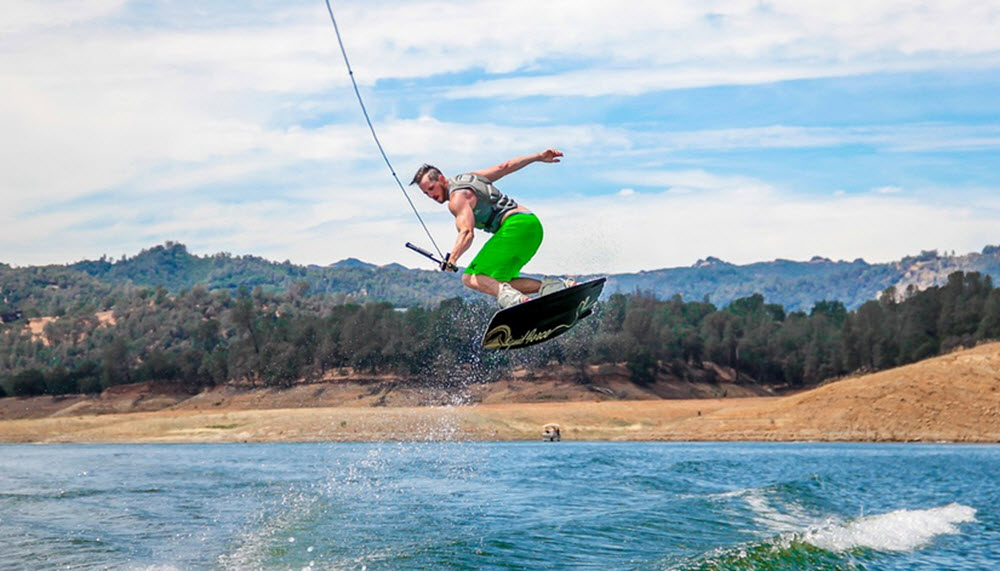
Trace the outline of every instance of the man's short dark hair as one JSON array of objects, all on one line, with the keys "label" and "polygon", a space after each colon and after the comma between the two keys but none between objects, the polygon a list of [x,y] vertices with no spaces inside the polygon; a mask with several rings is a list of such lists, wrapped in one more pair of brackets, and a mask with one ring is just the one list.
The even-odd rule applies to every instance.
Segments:
[{"label": "man's short dark hair", "polygon": [[411,185],[415,184],[419,185],[420,182],[425,175],[431,174],[432,178],[437,179],[441,175],[441,171],[435,167],[429,164],[423,164],[416,172],[410,184]]}]

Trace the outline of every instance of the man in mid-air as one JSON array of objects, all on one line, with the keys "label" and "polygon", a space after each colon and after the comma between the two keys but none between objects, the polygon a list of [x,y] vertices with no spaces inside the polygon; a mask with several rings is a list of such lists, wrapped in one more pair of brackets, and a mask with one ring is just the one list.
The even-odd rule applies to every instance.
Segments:
[{"label": "man in mid-air", "polygon": [[543,229],[537,217],[526,208],[498,190],[493,183],[505,176],[535,162],[558,163],[563,153],[553,148],[541,152],[510,159],[494,166],[449,178],[445,177],[437,167],[426,164],[419,168],[410,184],[417,184],[425,195],[440,203],[448,203],[449,211],[455,216],[458,235],[451,251],[440,267],[447,270],[448,264],[457,265],[457,261],[471,246],[476,228],[493,234],[467,267],[462,277],[463,285],[495,297],[500,308],[507,308],[530,299],[527,294],[545,295],[575,284],[570,280],[547,278],[542,280],[520,277],[520,271],[539,249],[543,236]]}]

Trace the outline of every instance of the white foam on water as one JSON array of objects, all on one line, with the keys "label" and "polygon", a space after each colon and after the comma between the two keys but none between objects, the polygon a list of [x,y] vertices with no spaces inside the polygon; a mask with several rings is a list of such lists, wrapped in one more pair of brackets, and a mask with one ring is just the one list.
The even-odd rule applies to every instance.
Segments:
[{"label": "white foam on water", "polygon": [[796,541],[801,541],[831,552],[842,552],[858,548],[865,548],[886,552],[912,551],[928,544],[937,536],[961,534],[958,524],[974,522],[976,512],[974,508],[956,503],[934,508],[912,510],[902,509],[882,514],[867,516],[848,521],[833,517],[821,518],[809,515],[802,507],[793,503],[779,508],[775,507],[760,490],[749,490],[742,493],[744,499],[754,512],[755,522],[780,535],[779,543],[786,544]]},{"label": "white foam on water", "polygon": [[232,552],[223,554],[218,557],[218,566],[223,569],[245,569],[260,568],[266,562],[271,546],[285,537],[284,541],[292,545],[295,541],[294,536],[286,535],[296,522],[310,515],[321,505],[320,498],[314,495],[290,492],[281,498],[281,510],[274,514],[261,513],[256,527],[246,530],[239,539],[238,544]]},{"label": "white foam on water", "polygon": [[742,493],[744,500],[752,509],[755,515],[755,522],[775,532],[782,533],[797,533],[814,521],[800,506],[793,504],[784,507],[784,511],[774,508],[760,490],[749,490]]},{"label": "white foam on water", "polygon": [[900,510],[878,515],[864,517],[854,521],[808,530],[801,536],[802,540],[822,549],[837,552],[858,548],[867,548],[879,551],[912,551],[929,543],[938,536],[960,534],[959,523],[975,522],[976,509],[953,503],[941,507],[919,510]]}]

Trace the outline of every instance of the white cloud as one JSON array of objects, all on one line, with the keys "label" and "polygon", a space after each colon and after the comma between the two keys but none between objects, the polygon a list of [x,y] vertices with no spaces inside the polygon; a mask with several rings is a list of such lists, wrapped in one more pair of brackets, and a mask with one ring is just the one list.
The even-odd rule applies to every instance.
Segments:
[{"label": "white cloud", "polygon": [[[779,1],[765,4],[749,1],[685,2],[634,2],[623,6],[596,2],[581,10],[579,2],[551,2],[539,16],[531,3],[516,3],[499,11],[505,19],[497,25],[478,29],[446,47],[422,47],[419,34],[404,49],[415,51],[417,61],[424,50],[450,63],[445,72],[480,66],[497,75],[520,68],[537,72],[529,76],[487,78],[469,86],[457,86],[448,93],[453,97],[522,97],[526,96],[638,94],[651,91],[719,85],[740,85],[863,74],[996,65],[1000,51],[1000,34],[996,34],[1000,5],[978,2],[921,3],[894,1],[841,4],[832,8],[828,2]],[[442,23],[456,29],[472,28],[463,18],[471,13],[488,12],[492,3],[483,1],[452,21],[446,12]],[[560,69],[547,62],[587,62],[578,69]],[[506,63],[498,69],[492,69],[483,54],[494,55]],[[374,60],[392,60],[391,54],[371,54]],[[407,76],[406,72],[384,69],[384,74]],[[562,33],[551,33],[555,25]]]},{"label": "white cloud", "polygon": [[[0,162],[15,209],[47,200],[59,200],[123,184],[160,166],[174,162],[200,163],[263,151],[297,137],[295,132],[269,125],[282,106],[281,94],[299,94],[300,99],[329,86],[347,87],[347,78],[330,62],[336,49],[318,11],[311,21],[272,27],[242,27],[234,23],[229,28],[182,31],[125,27],[92,21],[77,27],[70,26],[79,19],[95,20],[111,14],[121,3],[110,3],[102,9],[75,16],[59,12],[63,5],[48,6],[60,14],[46,21],[34,9],[19,9],[17,32],[0,41],[0,122],[6,127],[0,142]],[[303,149],[293,160],[315,148],[298,139]]]},{"label": "white cloud", "polygon": [[664,190],[688,192],[692,191],[705,192],[739,188],[746,189],[759,187],[761,183],[747,177],[719,175],[702,170],[635,169],[617,169],[603,172],[601,176],[604,180]]},{"label": "white cloud", "polygon": [[[888,61],[911,58],[918,54],[980,55],[1000,51],[1000,38],[995,32],[1000,6],[972,0],[942,3],[917,3],[901,0],[831,5],[822,1],[784,0],[762,4],[754,0],[720,0],[694,3],[679,1],[643,1],[620,4],[593,1],[555,0],[546,3],[487,0],[475,2],[409,2],[339,9],[338,21],[354,50],[364,54],[367,70],[380,63],[382,76],[408,77],[406,70],[394,64],[432,62],[446,66],[437,71],[445,73],[478,66],[496,74],[543,64],[548,60],[593,60],[645,67],[708,61],[796,61],[822,67],[832,62],[879,58]],[[434,31],[450,29],[446,42],[432,41]],[[399,54],[413,54],[401,62]],[[422,76],[430,70],[422,69],[414,73]]]},{"label": "white cloud", "polygon": [[533,76],[482,80],[470,86],[460,86],[449,91],[446,95],[453,98],[475,97],[480,98],[513,98],[539,95],[554,96],[571,96],[638,95],[649,92],[722,85],[751,85],[798,79],[807,79],[842,76],[871,71],[871,67],[850,66],[816,67],[797,65],[763,66],[756,64],[736,63],[729,61],[703,66],[635,66],[624,69],[620,67],[593,66],[586,69]]},{"label": "white cloud", "polygon": [[889,152],[976,151],[1000,149],[1000,125],[962,125],[934,123],[920,124],[847,126],[837,127],[809,127],[778,125],[749,128],[709,129],[693,131],[669,131],[651,132],[616,129],[616,143],[637,153],[672,153],[678,151],[709,150],[718,151],[774,149],[827,148],[862,145]]},{"label": "white cloud", "polygon": [[21,34],[41,29],[64,29],[68,26],[100,19],[115,13],[125,4],[127,0],[90,0],[83,2],[72,0],[13,0],[5,4],[3,18],[0,22],[0,35]]},{"label": "white cloud", "polygon": [[540,214],[546,229],[546,242],[529,269],[555,273],[619,272],[690,265],[700,258],[715,256],[736,264],[781,258],[806,260],[816,255],[837,259],[864,257],[870,262],[895,260],[923,249],[978,251],[983,245],[996,242],[1000,210],[982,203],[945,207],[895,195],[871,194],[808,198],[758,185],[679,194],[664,192],[602,197],[568,202],[543,201],[530,205]]},{"label": "white cloud", "polygon": [[[845,194],[807,198],[757,181],[690,171],[653,173],[643,184],[660,180],[664,192],[614,192],[600,196],[537,198],[524,202],[542,218],[547,233],[543,247],[525,271],[552,274],[622,272],[689,265],[710,255],[738,264],[778,258],[807,260],[816,254],[834,259],[866,258],[869,262],[888,261],[925,249],[972,251],[997,241],[1000,207],[987,191],[980,200],[956,207],[922,200],[912,192]],[[152,200],[148,211],[138,216],[134,204],[105,205],[99,210],[74,210],[38,216],[29,223],[0,226],[6,263],[30,263],[56,259],[66,261],[109,255],[130,254],[165,240],[178,240],[202,255],[222,251],[260,255],[278,260],[325,264],[350,256],[381,264],[396,262],[422,268],[422,260],[407,255],[402,243],[409,241],[431,247],[402,198],[384,186],[358,188],[317,188],[306,201],[294,204],[264,199],[240,205],[210,200],[191,203],[163,197]],[[439,246],[447,252],[454,239],[454,222],[444,207],[416,195],[414,199]],[[489,236],[479,232],[466,264]],[[91,226],[106,225],[96,241]]]},{"label": "white cloud", "polygon": [[892,194],[897,194],[903,192],[903,188],[896,186],[883,186],[885,187],[880,187],[873,190],[876,194],[881,194],[885,195]]},{"label": "white cloud", "polygon": [[[981,196],[959,206],[920,203],[911,191],[890,180],[863,197],[849,193],[811,199],[741,174],[721,176],[698,164],[678,171],[677,151],[714,152],[865,145],[889,152],[990,151],[1000,147],[1000,131],[995,125],[913,124],[690,129],[675,123],[646,124],[640,110],[629,110],[628,95],[669,89],[927,69],[995,68],[1000,60],[1000,5],[975,1],[920,3],[898,0],[858,3],[782,0],[762,4],[754,0],[604,2],[557,0],[545,3],[491,0],[452,2],[335,2],[347,49],[365,94],[384,95],[380,82],[404,99],[417,84],[408,107],[426,110],[421,118],[385,118],[387,110],[375,108],[378,132],[405,185],[414,166],[430,160],[450,172],[477,167],[552,144],[568,150],[566,169],[551,199],[536,191],[527,197],[546,222],[549,238],[535,265],[549,271],[620,271],[690,263],[709,254],[737,261],[815,255],[888,259],[924,248],[971,249],[995,240],[997,209]],[[7,5],[0,27],[0,199],[0,262],[45,263],[135,251],[172,238],[205,253],[226,250],[318,264],[353,255],[382,264],[407,258],[389,237],[422,233],[380,162],[357,108],[324,5],[313,2],[281,6],[207,4],[181,18],[172,3],[39,1]],[[437,115],[446,98],[545,96],[560,104],[559,95],[622,95],[627,117],[619,122],[577,113],[578,124],[556,124],[541,105],[532,118],[464,123]],[[453,225],[444,211],[418,196],[417,208],[429,217],[445,248],[451,245]],[[531,184],[511,182],[514,196]]]}]

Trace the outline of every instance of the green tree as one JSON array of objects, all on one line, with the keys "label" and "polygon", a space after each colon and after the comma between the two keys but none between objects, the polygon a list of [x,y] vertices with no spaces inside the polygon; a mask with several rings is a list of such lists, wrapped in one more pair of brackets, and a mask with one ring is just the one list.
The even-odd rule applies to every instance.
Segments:
[{"label": "green tree", "polygon": [[12,391],[14,396],[24,397],[37,396],[45,394],[46,390],[45,376],[43,372],[37,369],[27,369],[15,375],[12,380]]},{"label": "green tree", "polygon": [[936,288],[931,288],[918,294],[913,290],[909,291],[905,302],[899,305],[899,327],[898,331],[899,347],[898,363],[902,364],[914,362],[938,354],[940,344],[937,332],[940,310],[940,290]]},{"label": "green tree", "polygon": [[72,372],[63,366],[56,366],[45,375],[45,393],[52,395],[60,395],[71,394],[79,392],[79,386]]},{"label": "green tree", "polygon": [[993,289],[989,294],[984,304],[982,317],[977,327],[976,336],[977,340],[995,340],[1000,339],[1000,289]]},{"label": "green tree", "polygon": [[254,301],[242,287],[229,314],[229,318],[236,328],[237,337],[230,345],[228,370],[237,377],[255,382],[260,381],[263,367],[262,350],[262,341],[260,331],[262,315],[256,309]]},{"label": "green tree", "polygon": [[949,275],[947,284],[940,289],[940,312],[936,328],[941,351],[948,351],[957,347],[973,346],[985,309],[985,305],[993,286],[988,275],[984,278],[979,272],[956,272]]},{"label": "green tree", "polygon": [[112,386],[131,382],[131,361],[127,344],[120,338],[115,338],[101,350],[101,387],[106,388]]},{"label": "green tree", "polygon": [[838,327],[842,326],[847,319],[848,313],[846,308],[842,302],[836,301],[821,300],[815,303],[810,313],[810,317],[822,316],[832,325]]}]

